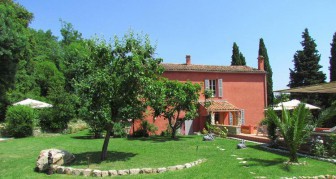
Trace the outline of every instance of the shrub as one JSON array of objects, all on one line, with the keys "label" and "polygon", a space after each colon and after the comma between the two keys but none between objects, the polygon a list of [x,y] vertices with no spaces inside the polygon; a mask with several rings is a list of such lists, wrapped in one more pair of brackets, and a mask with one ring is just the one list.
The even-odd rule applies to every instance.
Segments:
[{"label": "shrub", "polygon": [[76,98],[75,96],[65,92],[64,90],[60,90],[57,92],[51,94],[50,98],[53,102],[53,106],[52,108],[44,109],[40,112],[40,125],[43,131],[52,132],[61,132],[66,129],[67,129],[69,121],[76,116],[76,112],[74,104],[76,103]]},{"label": "shrub", "polygon": [[126,125],[122,122],[116,122],[115,124],[114,122],[113,131],[113,136],[116,137],[127,137],[128,134],[126,133],[125,129]]},{"label": "shrub", "polygon": [[315,156],[322,157],[326,157],[327,155],[327,151],[323,143],[323,142],[314,141],[312,148],[312,152]]},{"label": "shrub", "polygon": [[222,128],[218,127],[214,127],[213,132],[213,133],[222,138],[226,138],[227,137],[228,129],[226,127]]},{"label": "shrub", "polygon": [[146,120],[143,120],[141,123],[141,124],[140,128],[136,131],[134,132],[133,136],[136,137],[147,137],[152,133],[156,133],[154,132],[158,130],[157,126],[153,125],[155,124],[150,123]]},{"label": "shrub", "polygon": [[68,127],[65,132],[65,133],[69,134],[76,133],[83,130],[87,129],[88,127],[87,123],[83,122],[85,121],[79,120],[72,120],[74,121],[70,121],[68,125]]},{"label": "shrub", "polygon": [[34,122],[36,118],[36,116],[33,109],[29,107],[25,106],[17,105],[19,106],[12,106],[7,109],[5,121],[6,121],[6,129],[11,136],[16,137],[23,137],[30,136],[33,134]]}]

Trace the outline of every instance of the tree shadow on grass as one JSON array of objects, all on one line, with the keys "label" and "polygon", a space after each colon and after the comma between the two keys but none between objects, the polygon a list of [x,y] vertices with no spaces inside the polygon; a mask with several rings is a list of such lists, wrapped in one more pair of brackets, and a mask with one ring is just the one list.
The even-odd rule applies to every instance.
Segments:
[{"label": "tree shadow on grass", "polygon": [[[74,153],[76,159],[74,159],[76,160],[69,165],[88,165],[88,163],[91,164],[99,164],[102,162],[100,159],[101,151],[96,151],[94,152]],[[126,161],[133,157],[137,155],[138,154],[132,153],[123,152],[113,151],[108,151],[106,160],[103,161],[105,162],[111,162],[122,161]]]},{"label": "tree shadow on grass", "polygon": [[73,136],[70,138],[76,139],[87,140],[102,139],[104,138],[100,137],[102,138],[95,138],[91,135],[87,134],[89,135],[81,136]]},{"label": "tree shadow on grass", "polygon": [[285,171],[290,172],[290,170],[291,170],[289,165],[284,164],[287,160],[283,158],[264,159],[257,158],[249,158],[245,159],[247,160],[249,164],[248,165],[249,167],[258,166],[266,167],[275,166],[279,166],[279,168]]},{"label": "tree shadow on grass", "polygon": [[129,137],[126,139],[133,141],[137,140],[140,141],[145,141],[156,142],[154,143],[158,142],[162,142],[177,141],[184,141],[189,138],[193,138],[192,137],[184,136],[178,136],[174,139],[169,136],[152,136],[148,137]]}]

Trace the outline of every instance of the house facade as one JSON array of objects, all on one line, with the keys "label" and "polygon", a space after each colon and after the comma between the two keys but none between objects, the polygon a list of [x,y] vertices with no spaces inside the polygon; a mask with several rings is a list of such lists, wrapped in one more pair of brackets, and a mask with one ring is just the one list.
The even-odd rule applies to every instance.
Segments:
[{"label": "house facade", "polygon": [[[263,57],[258,57],[258,68],[254,68],[246,66],[226,66],[202,65],[192,64],[190,55],[186,55],[186,62],[181,64],[175,64],[165,63],[161,64],[165,69],[163,76],[171,80],[177,80],[183,82],[189,81],[200,84],[201,88],[199,99],[200,106],[199,109],[199,116],[193,120],[188,121],[182,126],[181,133],[187,135],[193,134],[195,132],[199,132],[204,129],[207,118],[210,114],[210,120],[212,125],[216,125],[220,127],[227,127],[230,134],[249,133],[253,133],[263,118],[264,120],[264,109],[266,108],[267,100],[266,72],[264,70],[264,62]],[[162,118],[157,118],[154,125],[158,126],[158,135],[162,131],[166,130],[168,122]],[[204,105],[205,99],[204,92],[206,89],[213,90],[213,95],[211,105],[206,108]],[[152,117],[148,117],[149,122],[153,122]]]}]

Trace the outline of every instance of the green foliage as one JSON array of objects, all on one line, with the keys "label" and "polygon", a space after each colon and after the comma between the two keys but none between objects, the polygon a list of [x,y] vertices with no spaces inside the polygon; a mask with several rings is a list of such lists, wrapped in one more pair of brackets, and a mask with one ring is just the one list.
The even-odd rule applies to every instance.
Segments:
[{"label": "green foliage", "polygon": [[197,113],[198,107],[198,102],[200,87],[198,84],[193,84],[190,82],[183,83],[175,80],[175,81],[170,80],[162,79],[164,81],[156,83],[162,88],[164,95],[157,96],[159,101],[161,102],[161,105],[154,105],[157,103],[152,103],[148,104],[154,109],[154,114],[163,116],[166,120],[167,119],[172,130],[172,138],[175,138],[177,129],[179,129],[185,120],[192,120],[199,114]]},{"label": "green foliage", "polygon": [[33,133],[34,124],[36,119],[36,116],[33,109],[29,107],[25,106],[17,105],[19,106],[14,106],[8,107],[6,114],[6,120],[5,118],[6,124],[6,129],[11,136],[16,137],[24,137],[31,136]]},{"label": "green foliage", "polygon": [[124,124],[121,120],[120,122],[116,122],[113,127],[113,137],[123,137],[121,138],[127,137],[128,133],[127,135],[125,128],[126,127],[125,122]]},{"label": "green foliage", "polygon": [[244,65],[245,67],[246,63],[245,58],[241,52],[240,53],[239,48],[235,42],[234,41],[233,47],[231,61],[231,65],[234,66],[239,66]]},{"label": "green foliage", "polygon": [[331,157],[336,158],[336,134],[333,134],[329,136],[329,142],[328,140],[327,145],[328,155]]},{"label": "green foliage", "polygon": [[141,124],[140,128],[136,131],[134,132],[133,136],[136,137],[147,137],[151,134],[155,134],[155,133],[158,129],[156,125],[152,123],[150,123],[146,120],[143,120],[141,123]]},{"label": "green foliage", "polygon": [[6,97],[6,92],[14,87],[14,83],[18,60],[23,57],[26,47],[28,39],[27,36],[28,31],[27,28],[33,16],[33,15],[20,5],[9,0],[3,0],[0,4],[0,55],[0,121],[4,119],[7,105],[9,104]]},{"label": "green foliage", "polygon": [[[318,54],[318,49],[317,51],[316,46],[315,40],[311,38],[307,29],[306,28],[302,35],[303,40],[300,44],[303,46],[303,50],[299,50],[295,53],[293,63],[294,61],[294,69],[290,69],[290,81],[288,85],[291,88],[310,85],[317,84],[325,82],[326,76],[320,69],[323,67],[319,64],[320,58],[320,54]],[[312,94],[292,93],[291,96],[292,99],[298,99],[302,101],[310,104],[314,104],[320,106],[327,101],[322,96],[317,94]]]},{"label": "green foliage", "polygon": [[268,55],[266,47],[262,38],[260,38],[259,44],[259,48],[258,55],[264,57],[264,62],[265,70],[267,73],[267,100],[268,106],[272,104],[278,104],[274,102],[273,86],[273,82],[272,78],[273,74],[272,69],[270,64]]},{"label": "green foliage", "polygon": [[271,116],[267,116],[262,122],[262,125],[267,125],[267,131],[268,137],[271,141],[271,142],[270,146],[273,147],[277,147],[276,140],[278,139],[277,130],[276,132],[277,127],[274,121],[270,118],[269,117]]},{"label": "green foliage", "polygon": [[276,125],[279,129],[289,150],[290,154],[290,162],[298,162],[297,152],[302,143],[309,137],[314,128],[315,124],[313,124],[311,118],[309,109],[305,108],[305,104],[300,104],[297,108],[295,108],[291,114],[287,109],[283,108],[281,118],[279,118],[275,111],[270,108],[267,111],[267,116],[268,120],[272,120]]},{"label": "green foliage", "polygon": [[67,46],[74,42],[83,40],[82,39],[82,34],[78,31],[74,29],[72,24],[70,23],[68,23],[62,20],[60,20],[62,27],[60,31],[63,38],[61,42],[64,46]]},{"label": "green foliage", "polygon": [[318,117],[319,120],[318,121],[319,123],[318,124],[319,126],[332,127],[336,126],[336,119],[335,121],[336,113],[336,101],[334,101],[331,105],[331,106],[321,111],[321,112]]},{"label": "green foliage", "polygon": [[155,48],[151,46],[150,42],[148,37],[137,36],[130,32],[122,39],[115,37],[113,44],[107,44],[104,40],[94,39],[85,42],[89,50],[87,58],[80,58],[78,70],[83,74],[76,84],[76,90],[80,96],[83,111],[88,117],[85,119],[91,127],[92,120],[96,120],[101,121],[97,124],[102,124],[101,128],[103,128],[107,131],[103,147],[102,160],[106,158],[109,136],[113,131],[113,126],[118,120],[135,119],[141,119],[147,107],[146,101],[151,100],[148,96],[152,91],[149,90],[162,73],[163,69],[159,65],[163,59],[154,58]]},{"label": "green foliage", "polygon": [[88,126],[84,121],[80,120],[72,120],[68,123],[68,127],[65,132],[67,134],[78,133],[76,132],[82,131],[88,128]]},{"label": "green foliage", "polygon": [[330,65],[329,69],[330,71],[330,81],[333,82],[331,81],[336,81],[336,31],[333,36],[332,42],[331,44],[331,48]]},{"label": "green foliage", "polygon": [[42,129],[43,130],[49,132],[61,132],[66,129],[67,129],[68,125],[68,122],[72,119],[76,117],[76,110],[75,108],[78,100],[75,95],[72,95],[68,93],[61,89],[56,90],[56,91],[51,94],[53,95],[49,96],[49,97],[52,102],[53,106],[52,108],[44,109],[41,110],[40,115],[40,125]]},{"label": "green foliage", "polygon": [[317,143],[314,143],[312,147],[312,152],[311,150],[312,154],[314,154],[315,156],[322,157],[326,157],[327,155],[327,151],[323,143],[315,142]]}]

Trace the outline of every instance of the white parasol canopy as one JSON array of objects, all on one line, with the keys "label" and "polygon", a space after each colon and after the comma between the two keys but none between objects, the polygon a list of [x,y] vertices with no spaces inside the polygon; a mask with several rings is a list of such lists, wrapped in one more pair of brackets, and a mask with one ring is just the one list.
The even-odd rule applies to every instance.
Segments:
[{"label": "white parasol canopy", "polygon": [[36,100],[30,99],[28,98],[24,100],[13,104],[14,105],[21,105],[28,106],[32,108],[47,108],[52,107],[52,105],[47,103]]},{"label": "white parasol canopy", "polygon": [[[285,109],[290,110],[295,109],[301,102],[301,101],[294,99],[293,100],[285,102],[282,102],[276,105],[275,106],[273,109],[274,110],[282,110],[282,106],[284,106]],[[320,109],[319,107],[311,105],[311,104],[304,103],[306,108],[311,109]]]}]

